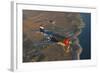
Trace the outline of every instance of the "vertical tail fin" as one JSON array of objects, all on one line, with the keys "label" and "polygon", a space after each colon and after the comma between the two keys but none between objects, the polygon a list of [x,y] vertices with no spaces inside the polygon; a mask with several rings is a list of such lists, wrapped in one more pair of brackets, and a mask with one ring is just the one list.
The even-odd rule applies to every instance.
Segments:
[{"label": "vertical tail fin", "polygon": [[43,32],[44,34],[44,27],[40,26],[40,32]]}]

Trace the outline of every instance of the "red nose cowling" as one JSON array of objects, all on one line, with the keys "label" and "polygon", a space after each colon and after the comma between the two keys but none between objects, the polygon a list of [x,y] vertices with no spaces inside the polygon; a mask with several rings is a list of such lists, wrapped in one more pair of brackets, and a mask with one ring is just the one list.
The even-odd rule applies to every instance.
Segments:
[{"label": "red nose cowling", "polygon": [[70,38],[69,40],[68,38],[64,40],[64,44],[67,46],[71,45],[70,44]]}]

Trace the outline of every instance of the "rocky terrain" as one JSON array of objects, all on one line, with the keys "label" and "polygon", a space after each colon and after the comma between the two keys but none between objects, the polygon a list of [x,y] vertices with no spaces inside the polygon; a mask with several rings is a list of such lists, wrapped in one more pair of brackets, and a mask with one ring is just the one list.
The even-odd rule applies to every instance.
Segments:
[{"label": "rocky terrain", "polygon": [[[40,24],[41,25],[45,27],[45,29],[46,29],[60,34],[66,36],[66,33],[70,31],[74,32],[83,28],[84,26],[84,24],[80,15],[80,13],[64,12],[59,12],[41,11],[27,10],[23,10],[23,62],[31,62],[48,61],[70,60],[72,59],[72,53],[71,51],[68,53],[65,52],[62,46],[59,45],[54,43],[50,43],[44,44],[43,41],[44,37],[43,36],[39,31]],[[49,23],[52,21],[56,22],[54,23],[56,24]]]}]

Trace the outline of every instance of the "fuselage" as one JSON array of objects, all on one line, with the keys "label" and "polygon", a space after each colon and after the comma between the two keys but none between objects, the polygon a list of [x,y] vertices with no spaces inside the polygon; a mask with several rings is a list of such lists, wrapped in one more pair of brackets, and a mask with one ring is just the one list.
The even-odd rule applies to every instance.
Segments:
[{"label": "fuselage", "polygon": [[40,27],[40,32],[42,32],[46,38],[47,38],[51,41],[57,43],[59,43],[66,46],[69,46],[71,42],[69,37],[64,36],[54,32],[47,30],[44,29],[44,27]]}]

